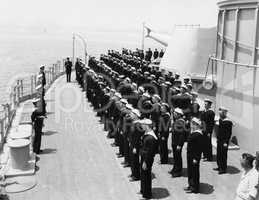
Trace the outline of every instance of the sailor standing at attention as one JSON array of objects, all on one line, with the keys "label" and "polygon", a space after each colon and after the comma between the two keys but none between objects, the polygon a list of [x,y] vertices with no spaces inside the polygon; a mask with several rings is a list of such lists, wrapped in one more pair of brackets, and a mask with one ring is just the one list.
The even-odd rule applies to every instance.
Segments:
[{"label": "sailor standing at attention", "polygon": [[197,118],[193,117],[191,123],[191,132],[187,139],[187,163],[188,183],[188,187],[184,188],[184,190],[188,193],[199,193],[200,179],[200,162],[202,151],[202,139],[203,139],[201,127],[201,121]]},{"label": "sailor standing at attention", "polygon": [[67,59],[65,63],[66,74],[67,78],[67,82],[71,82],[71,75],[72,67],[72,63],[67,56]]},{"label": "sailor standing at attention", "polygon": [[43,127],[44,116],[42,112],[42,110],[39,105],[40,99],[34,99],[33,102],[34,107],[35,105],[35,110],[32,112],[31,119],[34,130],[33,150],[34,153],[38,154],[42,152],[40,148],[41,146],[42,129]]},{"label": "sailor standing at attention", "polygon": [[231,120],[227,118],[227,114],[228,110],[226,108],[220,107],[219,110],[219,116],[220,116],[218,129],[217,138],[217,162],[218,168],[214,168],[214,170],[217,170],[219,174],[223,174],[226,173],[227,167],[227,156],[229,143],[232,133],[232,128],[233,124]]},{"label": "sailor standing at attention", "polygon": [[201,119],[203,127],[204,148],[203,150],[204,160],[208,161],[212,161],[212,156],[213,158],[212,151],[212,144],[211,139],[215,121],[215,114],[213,110],[211,108],[212,102],[210,99],[206,99],[204,100],[205,106],[205,110],[201,112]]},{"label": "sailor standing at attention", "polygon": [[151,173],[155,155],[157,147],[158,139],[153,130],[152,129],[152,121],[149,119],[142,119],[144,120],[140,120],[141,127],[144,131],[144,135],[142,137],[142,143],[140,152],[141,158],[141,174],[140,172],[141,178],[140,192],[144,198],[148,199],[152,198],[152,180]]},{"label": "sailor standing at attention", "polygon": [[41,83],[43,88],[43,92],[42,96],[45,96],[45,92],[46,78],[44,68],[45,70],[45,66],[44,65],[40,67],[40,73],[38,74],[42,74],[42,79]]}]

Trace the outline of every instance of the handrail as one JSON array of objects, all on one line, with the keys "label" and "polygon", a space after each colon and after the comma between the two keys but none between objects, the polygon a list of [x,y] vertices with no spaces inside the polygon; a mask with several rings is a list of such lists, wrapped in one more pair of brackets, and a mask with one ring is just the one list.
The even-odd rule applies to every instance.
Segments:
[{"label": "handrail", "polygon": [[238,66],[241,66],[249,68],[259,68],[259,65],[245,64],[243,63],[233,62],[225,60],[219,59],[213,56],[211,56],[208,58],[214,61],[222,62],[223,63],[230,64]]},{"label": "handrail", "polygon": [[[1,105],[3,109],[0,113],[0,151],[2,150],[4,142],[5,142],[8,131],[11,126],[13,118],[20,103],[32,98],[36,96],[36,90],[35,90],[37,82],[36,80],[37,74],[35,74],[30,76],[18,79],[16,83],[16,84],[11,87],[11,91],[9,95],[9,102]],[[60,76],[64,74],[64,71],[65,67],[60,65],[64,65],[64,58],[63,61],[58,61],[46,70],[45,69],[46,79],[46,85],[45,89],[47,90],[56,79]]]}]

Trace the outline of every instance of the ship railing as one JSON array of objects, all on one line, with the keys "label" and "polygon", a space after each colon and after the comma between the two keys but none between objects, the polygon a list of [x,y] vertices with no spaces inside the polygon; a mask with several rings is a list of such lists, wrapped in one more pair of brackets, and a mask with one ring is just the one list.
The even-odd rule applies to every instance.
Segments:
[{"label": "ship railing", "polygon": [[[39,74],[32,74],[34,75],[24,77],[17,79],[15,84],[12,85],[10,89],[10,93],[8,94],[9,100],[5,103],[1,105],[0,106],[0,151],[1,151],[6,140],[7,135],[12,123],[12,121],[16,113],[16,111],[20,104],[21,103],[27,100],[31,99],[35,97],[37,93],[36,89],[37,83],[37,75]],[[63,61],[58,61],[51,66],[47,68],[45,68],[46,84],[45,89],[47,90],[56,79],[65,73],[65,69],[64,62],[65,64],[65,59],[61,60]]]}]

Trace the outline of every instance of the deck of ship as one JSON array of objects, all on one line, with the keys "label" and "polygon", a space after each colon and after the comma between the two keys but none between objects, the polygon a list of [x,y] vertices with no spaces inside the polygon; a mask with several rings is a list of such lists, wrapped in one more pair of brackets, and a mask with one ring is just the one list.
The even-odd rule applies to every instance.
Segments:
[{"label": "deck of ship", "polygon": [[[139,189],[139,182],[129,182],[128,177],[130,173],[129,168],[123,168],[121,164],[122,159],[116,157],[117,148],[111,146],[112,140],[107,139],[103,127],[91,106],[87,101],[83,92],[75,82],[69,83],[65,83],[65,77],[61,77],[48,92],[46,96],[48,117],[45,121],[44,134],[42,141],[42,145],[43,153],[39,155],[40,159],[37,163],[37,168],[36,176],[38,184],[32,189],[22,193],[9,194],[9,199],[22,200],[100,200],[108,199],[119,200],[125,200],[142,199],[138,193]],[[157,155],[153,170],[154,175],[153,184],[153,193],[154,199],[169,199],[173,200],[186,199],[226,200],[233,199],[240,176],[239,156],[242,150],[229,152],[229,166],[228,173],[220,176],[212,169],[216,166],[216,162],[201,162],[201,194],[186,194],[183,190],[187,183],[186,164],[185,160],[187,151],[183,150],[184,166],[184,177],[178,178],[172,178],[168,173],[173,164],[163,165],[158,164],[159,157]]]}]

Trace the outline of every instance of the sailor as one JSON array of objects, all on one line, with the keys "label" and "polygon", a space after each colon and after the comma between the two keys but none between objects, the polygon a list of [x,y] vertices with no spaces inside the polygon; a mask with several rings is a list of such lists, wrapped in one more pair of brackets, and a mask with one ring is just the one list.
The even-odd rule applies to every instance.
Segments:
[{"label": "sailor", "polygon": [[130,159],[131,173],[132,171],[131,177],[131,181],[136,181],[140,179],[140,166],[139,155],[140,143],[140,139],[142,134],[138,128],[137,126],[139,125],[138,122],[141,114],[140,113],[138,109],[132,109],[131,114],[132,114],[130,128],[130,134],[129,138],[130,148]]},{"label": "sailor", "polygon": [[202,134],[201,125],[202,127],[201,121],[197,118],[193,117],[191,123],[191,133],[188,137],[187,142],[187,163],[188,181],[188,185],[189,186],[184,189],[187,193],[199,193],[200,181],[200,162],[202,150]]},{"label": "sailor", "polygon": [[156,48],[153,54],[154,60],[158,58],[159,54],[158,50]]},{"label": "sailor", "polygon": [[158,136],[159,128],[159,121],[161,106],[161,99],[159,95],[155,94],[154,94],[151,99],[152,104],[151,119],[153,123],[153,129],[156,135]]},{"label": "sailor", "polygon": [[80,82],[80,67],[81,69],[80,59],[78,58],[77,57],[75,65],[76,79],[77,82]]},{"label": "sailor", "polygon": [[191,112],[191,104],[192,96],[188,93],[188,89],[186,85],[182,85],[181,88],[181,94],[179,94],[178,99],[178,107],[182,109],[184,113],[188,120],[190,118]]},{"label": "sailor", "polygon": [[119,147],[119,152],[117,154],[118,157],[123,157],[124,155],[124,143],[123,130],[123,126],[124,118],[127,113],[129,113],[129,111],[126,107],[127,102],[126,99],[121,99],[120,101],[116,103],[116,106],[118,106],[118,111],[117,116],[118,114],[117,127],[119,127],[115,129],[115,142]]},{"label": "sailor", "polygon": [[41,83],[43,88],[43,96],[45,96],[45,88],[44,88],[46,84],[46,80],[45,71],[44,72],[45,67],[43,64],[40,68],[40,74],[42,75],[42,79]]},{"label": "sailor", "polygon": [[68,56],[67,59],[65,63],[65,67],[66,71],[67,82],[71,82],[71,77],[72,67],[72,63],[69,58]]},{"label": "sailor", "polygon": [[39,108],[43,115],[46,117],[47,112],[46,109],[46,105],[47,105],[43,95],[44,88],[43,88],[42,84],[38,84],[35,89],[37,91],[36,96],[38,99],[39,97],[39,101],[40,101],[38,105]]},{"label": "sailor", "polygon": [[115,144],[119,146],[119,150],[118,157],[120,157],[124,156],[124,145],[123,128],[123,121],[126,114],[130,112],[129,111],[126,107],[126,106],[128,103],[126,99],[122,99],[115,104],[118,109],[118,111],[117,115],[119,116],[117,121],[118,127],[119,128],[115,130]]},{"label": "sailor", "polygon": [[232,128],[233,124],[231,120],[227,117],[228,110],[226,108],[222,107],[220,107],[219,110],[219,120],[218,124],[217,143],[217,163],[218,167],[213,169],[216,170],[217,170],[219,174],[223,174],[226,173],[227,167],[227,157],[229,142],[231,138],[232,132]]},{"label": "sailor", "polygon": [[199,104],[197,99],[198,97],[198,93],[194,91],[191,92],[192,97],[191,106],[192,106],[191,109],[191,113],[192,117],[195,117],[200,118],[200,104]]},{"label": "sailor", "polygon": [[208,161],[212,161],[213,156],[212,151],[212,146],[211,139],[214,127],[215,121],[215,114],[213,110],[211,108],[213,102],[209,99],[205,99],[204,102],[205,109],[201,113],[201,120],[203,125],[203,129],[204,147],[203,152],[204,160]]},{"label": "sailor", "polygon": [[42,152],[41,148],[41,144],[42,130],[43,126],[44,116],[39,107],[39,105],[40,99],[36,98],[38,99],[33,99],[33,101],[32,102],[35,108],[31,115],[31,119],[34,130],[33,150],[34,153],[38,154]]},{"label": "sailor", "polygon": [[170,108],[168,104],[162,102],[160,112],[161,114],[159,120],[158,132],[159,138],[159,145],[160,163],[163,164],[167,164],[168,162],[168,145],[169,129],[171,125],[170,122],[171,124]]},{"label": "sailor", "polygon": [[159,54],[159,57],[162,58],[164,54],[164,52],[162,48]]},{"label": "sailor", "polygon": [[185,115],[184,114],[182,110],[183,109],[177,108],[174,111],[174,121],[172,125],[172,146],[174,161],[174,165],[172,169],[169,173],[173,174],[172,175],[172,177],[178,177],[182,176],[182,166],[183,168],[182,159],[182,149],[185,141],[185,137],[186,129],[187,128],[186,123],[183,117]]},{"label": "sailor", "polygon": [[134,119],[137,116],[132,115],[132,112],[133,108],[131,104],[126,104],[126,109],[128,110],[124,117],[123,122],[123,139],[124,157],[124,162],[122,163],[124,166],[125,167],[130,167],[131,162],[130,157],[131,154],[130,149],[130,138],[131,130]]},{"label": "sailor", "polygon": [[154,160],[155,153],[157,148],[157,137],[152,129],[152,121],[148,119],[144,119],[140,121],[141,125],[141,126],[144,131],[144,135],[142,137],[142,143],[140,152],[141,158],[141,177],[140,192],[144,198],[148,199],[152,198],[152,179],[151,175],[152,167]]}]

